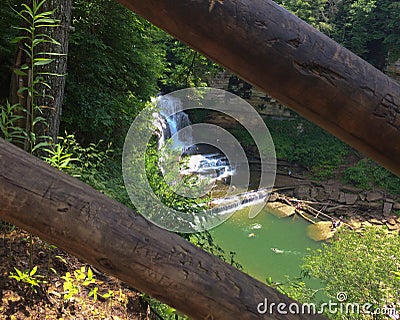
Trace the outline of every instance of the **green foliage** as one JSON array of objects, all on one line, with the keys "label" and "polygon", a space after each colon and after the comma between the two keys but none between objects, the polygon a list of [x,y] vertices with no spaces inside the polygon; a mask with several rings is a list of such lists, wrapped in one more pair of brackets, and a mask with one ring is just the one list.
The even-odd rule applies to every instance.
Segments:
[{"label": "green foliage", "polygon": [[[55,145],[54,145],[52,149],[45,149],[45,151],[47,151],[48,156],[45,156],[43,159],[48,163],[54,167],[60,170],[65,171],[71,169],[72,169],[72,162],[80,160],[77,158],[72,158],[72,153],[66,153],[63,146],[59,143]],[[63,139],[62,137],[59,138]]]},{"label": "green foliage", "polygon": [[164,42],[165,42],[167,63],[165,73],[160,80],[161,84],[160,86],[163,92],[168,92],[189,87],[203,87],[209,85],[209,83],[221,68],[216,64],[202,55],[193,50],[179,41],[166,34]]},{"label": "green foliage", "polygon": [[77,178],[90,185],[99,191],[107,195],[128,206],[132,206],[124,186],[121,165],[119,159],[119,154],[112,150],[110,144],[106,145],[102,140],[96,143],[90,143],[86,148],[77,142],[75,135],[66,133],[64,137],[58,137],[58,143],[47,149],[48,155],[43,159],[49,164]]},{"label": "green foliage", "polygon": [[93,176],[97,172],[105,171],[105,163],[110,155],[112,154],[111,144],[105,145],[102,140],[96,143],[91,143],[86,147],[84,147],[77,142],[75,135],[71,134],[65,133],[65,137],[58,137],[59,143],[52,146],[52,148],[47,150],[49,153],[49,157],[44,158],[48,163],[76,177],[81,177],[86,183],[89,179],[88,175]]},{"label": "green foliage", "polygon": [[161,201],[163,203],[170,208],[188,213],[197,212],[205,208],[201,205],[205,203],[210,199],[206,198],[202,199],[185,197],[178,194],[176,192],[179,188],[183,188],[187,185],[195,185],[197,182],[196,177],[192,177],[188,176],[186,179],[182,179],[179,185],[171,186],[167,181],[174,181],[176,177],[175,173],[171,170],[168,170],[164,175],[159,167],[160,159],[175,159],[179,157],[180,152],[169,148],[167,143],[163,150],[158,150],[158,142],[155,136],[149,141],[146,151],[145,159],[146,163],[146,172],[150,187],[151,187],[155,194]]},{"label": "green foliage", "polygon": [[297,16],[321,31],[328,32],[332,29],[328,19],[329,11],[328,13],[329,6],[326,0],[278,0],[276,2],[284,7],[289,10]]},{"label": "green foliage", "polygon": [[395,62],[400,56],[400,23],[399,25],[400,17],[400,1],[386,1],[386,7],[385,11],[387,15],[388,19],[385,23],[386,26],[385,31],[384,44],[388,51],[388,58],[387,56],[389,62]]},{"label": "green foliage", "polygon": [[398,22],[400,15],[400,2],[391,0],[353,0],[338,2],[335,16],[333,22],[335,26],[333,34],[335,39],[351,50],[365,59],[380,69],[383,69],[387,62],[389,57],[393,61],[399,57],[400,51],[400,27]]},{"label": "green foliage", "polygon": [[384,68],[388,61],[393,62],[399,58],[400,54],[400,25],[398,22],[400,18],[400,1],[386,0],[350,0],[346,1],[306,0],[278,0],[277,2],[292,12],[299,17],[323,32],[331,36],[340,43],[380,69]]},{"label": "green foliage", "polygon": [[315,300],[315,295],[321,290],[317,289],[317,290],[310,288],[304,280],[306,276],[304,273],[299,277],[292,279],[286,275],[286,281],[280,282],[273,281],[272,277],[266,277],[266,283],[267,285],[276,289],[283,294],[292,298],[298,301],[306,303]]},{"label": "green foliage", "polygon": [[151,310],[160,316],[160,319],[167,320],[187,320],[190,319],[186,316],[179,313],[178,313],[176,309],[168,306],[169,305],[164,304],[157,300],[145,294],[141,294],[141,298],[150,306]]},{"label": "green foliage", "polygon": [[[335,235],[334,239],[331,243],[323,245],[323,249],[318,249],[305,258],[302,268],[312,276],[324,282],[326,286],[325,290],[327,295],[335,300],[338,292],[345,292],[347,296],[346,303],[372,304],[372,310],[396,303],[400,300],[400,280],[397,274],[400,269],[400,239],[398,235],[390,234],[382,228],[367,228],[361,234],[347,229],[343,229]],[[353,314],[350,319],[370,319],[370,315]],[[330,315],[334,319],[344,319],[342,314]],[[381,314],[375,319],[384,319]]]},{"label": "green foliage", "polygon": [[14,272],[10,272],[10,274],[9,278],[14,279],[28,286],[31,291],[35,293],[37,293],[37,291],[40,287],[43,282],[42,278],[44,277],[38,274],[37,273],[37,266],[35,266],[30,270],[28,270],[22,271],[15,267],[14,266],[15,274]]},{"label": "green foliage", "polygon": [[87,271],[85,266],[83,266],[79,269],[75,270],[72,275],[69,271],[65,275],[61,277],[64,281],[63,283],[64,297],[65,300],[70,300],[77,296],[86,292],[88,297],[93,297],[93,300],[97,300],[99,296],[104,299],[108,299],[114,296],[114,292],[111,290],[103,294],[100,294],[98,286],[96,286],[97,281],[94,276],[92,269],[88,266]]},{"label": "green foliage", "polygon": [[327,179],[332,173],[334,168],[341,164],[343,160],[349,152],[349,147],[330,134],[313,124],[305,120],[297,119],[289,121],[275,120],[269,117],[266,122],[274,142],[276,151],[277,158],[300,164],[312,170],[314,178]]},{"label": "green foliage", "polygon": [[75,31],[71,33],[70,38],[68,64],[68,73],[62,122],[62,128],[75,133],[77,138],[86,144],[90,141],[96,141],[101,139],[114,142],[118,145],[122,145],[123,138],[128,127],[134,118],[151,96],[158,92],[157,81],[164,68],[164,50],[160,38],[162,33],[148,22],[114,1],[110,0],[98,0],[92,1],[78,0],[74,2],[73,19],[73,24]]},{"label": "green foliage", "polygon": [[346,183],[350,183],[365,190],[370,189],[373,187],[383,188],[393,194],[400,194],[400,178],[396,176],[384,168],[380,166],[371,160],[367,159],[361,159],[357,164],[353,166],[348,168],[344,173],[344,179]]},{"label": "green foliage", "polygon": [[238,269],[241,270],[243,269],[242,265],[238,262],[237,262],[235,258],[236,254],[235,252],[231,252],[230,251],[228,255],[214,240],[211,234],[207,230],[202,232],[184,235],[183,236],[192,243],[197,246],[213,255],[226,262]]},{"label": "green foliage", "polygon": [[24,117],[19,114],[24,111],[22,107],[18,104],[11,105],[8,100],[4,105],[0,105],[0,137],[4,138],[7,141],[15,144],[24,141],[26,138],[26,131],[17,125],[19,121],[24,118]]},{"label": "green foliage", "polygon": [[229,131],[238,141],[242,146],[247,147],[253,146],[256,144],[255,143],[249,132],[243,127],[239,126],[236,127],[231,129],[229,129]]}]

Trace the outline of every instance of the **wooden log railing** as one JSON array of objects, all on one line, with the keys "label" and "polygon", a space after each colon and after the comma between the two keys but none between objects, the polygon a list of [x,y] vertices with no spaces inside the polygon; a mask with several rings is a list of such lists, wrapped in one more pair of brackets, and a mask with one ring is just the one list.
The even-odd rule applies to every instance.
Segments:
[{"label": "wooden log railing", "polygon": [[372,158],[396,174],[400,176],[400,84],[304,22],[270,0],[117,0],[124,5],[174,36],[269,94],[292,109]]},{"label": "wooden log railing", "polygon": [[[0,219],[10,222],[62,248],[107,273],[115,276],[132,286],[176,308],[194,319],[327,319],[320,315],[292,314],[286,309],[287,314],[279,313],[277,307],[279,303],[285,303],[287,308],[292,304],[292,310],[303,309],[298,303],[191,244],[177,235],[157,227],[132,210],[107,197],[78,180],[59,171],[12,145],[0,138]],[[259,314],[257,308],[259,303],[263,303],[266,298],[270,304],[275,303],[274,314]]]}]

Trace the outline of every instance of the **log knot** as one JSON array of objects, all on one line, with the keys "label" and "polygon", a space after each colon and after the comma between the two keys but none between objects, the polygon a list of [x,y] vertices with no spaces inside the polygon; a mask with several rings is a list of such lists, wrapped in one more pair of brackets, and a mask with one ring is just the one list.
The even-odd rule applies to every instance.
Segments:
[{"label": "log knot", "polygon": [[385,119],[387,123],[394,127],[398,130],[400,130],[400,108],[391,94],[386,94],[382,99],[376,108],[373,114],[377,116],[377,117]]},{"label": "log knot", "polygon": [[114,270],[115,268],[113,264],[109,259],[105,258],[100,258],[98,261],[99,264],[103,267],[108,270]]}]

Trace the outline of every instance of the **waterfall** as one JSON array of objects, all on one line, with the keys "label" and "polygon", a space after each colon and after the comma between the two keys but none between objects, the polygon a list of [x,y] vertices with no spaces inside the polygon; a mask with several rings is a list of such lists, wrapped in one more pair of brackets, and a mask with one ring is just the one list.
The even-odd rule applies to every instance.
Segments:
[{"label": "waterfall", "polygon": [[261,205],[266,202],[267,198],[270,193],[270,189],[257,189],[259,190],[250,191],[235,195],[230,197],[215,199],[210,202],[211,207],[216,206],[210,210],[213,215],[224,215],[231,212],[251,206],[256,205]]},{"label": "waterfall", "polygon": [[[190,127],[191,123],[188,114],[182,111],[182,102],[178,98],[167,96],[162,96],[157,98],[157,103],[159,107],[159,112],[154,115],[154,122],[158,130],[159,138],[159,150],[163,147],[168,139],[173,138],[172,148],[181,152],[181,156],[186,158],[185,167],[181,168],[179,172],[180,175],[195,175],[201,180],[206,178],[208,182],[219,181],[226,182],[231,176],[235,175],[235,167],[230,163],[225,155],[217,152],[209,153],[199,153],[199,149],[194,145]],[[212,207],[209,211],[212,216],[221,216],[249,206],[258,205],[263,205],[269,195],[270,189],[260,189],[253,191],[249,191],[223,198],[215,198],[208,204]],[[164,172],[162,161],[160,163],[161,171]],[[185,128],[184,133],[179,131]]]},{"label": "waterfall", "polygon": [[189,127],[185,134],[178,131],[190,126],[191,122],[190,122],[188,114],[182,111],[182,104],[181,100],[173,97],[168,97],[160,96],[157,100],[159,107],[159,113],[155,115],[155,124],[158,129],[160,134],[159,143],[159,149],[165,144],[166,140],[171,138],[175,135],[173,141],[172,148],[177,149],[188,149],[192,144],[192,138]]},{"label": "waterfall", "polygon": [[185,175],[196,174],[201,178],[210,178],[216,180],[222,180],[227,178],[231,176],[235,173],[235,169],[231,168],[228,159],[222,154],[213,153],[211,154],[195,154],[190,156],[187,166],[181,173]]}]

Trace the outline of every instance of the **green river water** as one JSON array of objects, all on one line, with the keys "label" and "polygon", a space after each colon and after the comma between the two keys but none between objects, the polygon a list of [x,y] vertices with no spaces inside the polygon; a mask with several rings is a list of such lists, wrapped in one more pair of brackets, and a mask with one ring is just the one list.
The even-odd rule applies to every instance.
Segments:
[{"label": "green river water", "polygon": [[234,213],[232,217],[217,227],[209,231],[217,243],[228,253],[232,251],[236,252],[235,260],[241,264],[244,272],[261,281],[264,282],[267,277],[272,277],[272,281],[285,281],[285,275],[292,277],[298,277],[300,274],[300,266],[302,262],[302,257],[307,254],[308,248],[313,249],[321,247],[320,243],[314,241],[307,237],[307,228],[310,224],[298,216],[287,218],[278,218],[264,209],[253,219],[248,219],[248,209],[243,209]]}]

